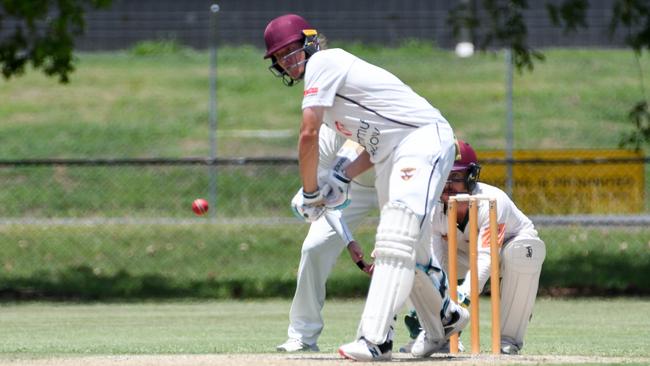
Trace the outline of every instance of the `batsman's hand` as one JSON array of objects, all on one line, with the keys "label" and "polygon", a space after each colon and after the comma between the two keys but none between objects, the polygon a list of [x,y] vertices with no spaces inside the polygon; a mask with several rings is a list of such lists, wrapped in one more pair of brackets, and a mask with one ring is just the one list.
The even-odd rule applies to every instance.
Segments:
[{"label": "batsman's hand", "polygon": [[325,206],[331,209],[340,210],[348,206],[350,202],[348,197],[349,191],[349,186],[351,179],[347,177],[343,169],[349,162],[348,158],[340,158],[339,160],[343,159],[348,162],[347,164],[341,164],[335,163],[334,167],[329,173],[325,184],[323,188],[323,194],[325,198]]},{"label": "batsman's hand", "polygon": [[371,276],[375,265],[371,264],[367,264],[363,259],[363,251],[357,242],[353,240],[347,246],[348,251],[352,260],[361,270]]},{"label": "batsman's hand", "polygon": [[292,211],[296,217],[308,223],[316,221],[325,213],[326,207],[323,205],[324,199],[319,190],[315,192],[305,194],[301,187],[292,199],[291,203]]}]

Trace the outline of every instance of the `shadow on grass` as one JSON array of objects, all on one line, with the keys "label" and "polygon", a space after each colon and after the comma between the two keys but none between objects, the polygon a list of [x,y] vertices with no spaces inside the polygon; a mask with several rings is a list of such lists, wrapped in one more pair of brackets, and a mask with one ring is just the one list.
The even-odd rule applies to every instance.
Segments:
[{"label": "shadow on grass", "polygon": [[[209,279],[198,281],[183,281],[167,277],[162,274],[134,275],[126,271],[121,271],[113,275],[97,275],[89,266],[80,266],[67,269],[56,274],[39,272],[28,278],[0,278],[0,300],[31,300],[38,299],[92,301],[97,300],[160,299],[182,298],[239,299],[266,298],[274,297],[289,298],[293,296],[296,284],[295,279],[283,279],[273,278]],[[368,284],[367,277],[356,280],[331,278],[328,285],[328,292],[331,296],[344,298],[365,296]]]},{"label": "shadow on grass", "polygon": [[[96,300],[166,299],[177,298],[220,299],[246,299],[278,297],[291,299],[295,290],[295,278],[278,278],[274,277],[192,280],[182,280],[161,274],[135,275],[123,270],[113,275],[95,274],[89,266],[69,267],[57,273],[35,272],[28,278],[0,278],[0,300],[50,299],[91,301]],[[650,271],[650,260],[648,256],[591,252],[566,254],[560,258],[546,258],[540,280],[540,294],[552,296],[583,296],[650,295],[650,282],[646,279]],[[327,291],[328,297],[349,298],[365,297],[370,281],[366,276],[346,276],[334,275],[328,282]]]}]

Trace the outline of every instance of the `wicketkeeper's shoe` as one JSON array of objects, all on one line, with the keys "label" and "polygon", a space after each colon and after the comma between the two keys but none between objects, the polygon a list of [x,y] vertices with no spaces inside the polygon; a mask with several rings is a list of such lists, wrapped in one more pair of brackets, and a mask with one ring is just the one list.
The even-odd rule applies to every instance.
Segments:
[{"label": "wicketkeeper's shoe", "polygon": [[[447,340],[447,341],[443,346],[438,352],[439,353],[450,353],[450,340]],[[461,353],[465,351],[465,349],[459,337],[458,342],[458,352]]]},{"label": "wicketkeeper's shoe", "polygon": [[460,306],[456,306],[456,310],[451,313],[451,319],[445,324],[443,323],[445,334],[446,340],[450,337],[455,334],[459,334],[467,325],[469,321],[470,317],[469,311],[465,308]]},{"label": "wicketkeeper's shoe", "polygon": [[379,345],[372,343],[362,337],[356,341],[340,346],[338,351],[341,356],[348,359],[365,362],[372,361],[387,361],[391,360],[392,354],[392,339]]},{"label": "wicketkeeper's shoe", "polygon": [[291,338],[284,343],[276,347],[277,352],[298,352],[305,351],[318,352],[319,350],[318,346],[315,344],[310,345],[297,339]]},{"label": "wicketkeeper's shoe", "polygon": [[501,344],[501,354],[512,355],[518,355],[520,350],[516,345],[510,344]]},{"label": "wicketkeeper's shoe", "polygon": [[411,353],[412,348],[416,340],[417,339],[410,339],[410,341],[406,344],[400,347],[399,350],[400,353]]}]

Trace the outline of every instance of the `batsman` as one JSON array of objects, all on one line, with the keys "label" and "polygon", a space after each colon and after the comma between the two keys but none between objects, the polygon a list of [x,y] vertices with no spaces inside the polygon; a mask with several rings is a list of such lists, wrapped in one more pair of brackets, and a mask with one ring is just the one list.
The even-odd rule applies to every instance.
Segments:
[{"label": "batsman", "polygon": [[[427,356],[466,325],[469,317],[467,310],[450,301],[447,292],[447,277],[431,251],[431,218],[456,155],[455,140],[451,126],[438,110],[392,74],[341,49],[323,49],[320,35],[303,17],[289,13],[272,20],[265,29],[266,57],[272,60],[270,68],[288,86],[304,80],[302,115],[298,145],[299,166],[303,190],[302,212],[304,217],[315,221],[327,210],[340,208],[347,201],[350,181],[373,166],[380,214],[373,254],[375,261],[374,271],[356,339],[340,347],[339,352],[343,357],[360,361],[391,360],[394,316],[409,298],[417,310],[424,328],[411,353],[418,358]],[[319,159],[319,132],[322,124],[364,147],[364,151],[350,164],[333,168],[321,186],[317,174]]]}]

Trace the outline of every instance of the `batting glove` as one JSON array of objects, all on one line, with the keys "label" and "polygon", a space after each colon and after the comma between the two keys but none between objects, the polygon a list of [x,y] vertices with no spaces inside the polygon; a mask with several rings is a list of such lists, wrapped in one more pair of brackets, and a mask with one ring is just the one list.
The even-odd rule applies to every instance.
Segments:
[{"label": "batting glove", "polygon": [[326,182],[323,188],[325,199],[325,207],[332,209],[341,210],[349,205],[350,201],[348,197],[349,191],[349,185],[351,181],[347,176],[342,169],[342,167],[338,170],[339,165],[336,164],[329,174]]},{"label": "batting glove", "polygon": [[316,221],[324,214],[326,209],[323,205],[323,197],[319,190],[312,193],[304,193],[301,187],[293,198],[291,202],[292,211],[296,217],[309,223]]}]

